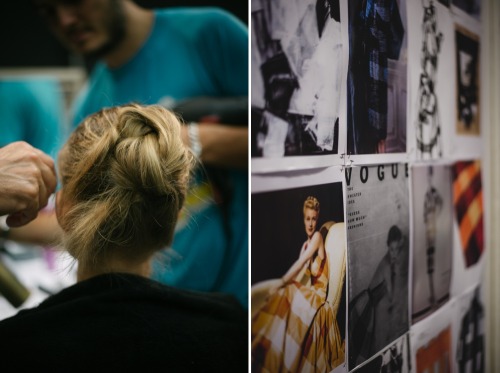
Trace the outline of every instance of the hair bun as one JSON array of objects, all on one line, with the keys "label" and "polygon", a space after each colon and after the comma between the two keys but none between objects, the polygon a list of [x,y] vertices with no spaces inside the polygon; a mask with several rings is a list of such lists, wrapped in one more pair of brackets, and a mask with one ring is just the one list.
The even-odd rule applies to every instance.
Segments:
[{"label": "hair bun", "polygon": [[117,126],[118,136],[114,153],[114,160],[110,160],[111,174],[113,181],[127,190],[133,189],[148,194],[156,196],[166,196],[176,192],[176,181],[185,170],[185,162],[190,162],[190,156],[189,152],[182,142],[180,136],[180,124],[177,118],[170,112],[158,106],[141,107],[133,106],[122,107],[119,113]]},{"label": "hair bun", "polygon": [[80,260],[98,250],[115,245],[135,248],[139,246],[159,248],[171,240],[178,213],[183,204],[191,171],[195,163],[195,158],[183,143],[180,132],[181,124],[174,114],[158,105],[144,106],[134,104],[102,110],[85,119],[71,136],[61,154],[61,173],[65,193],[75,206],[71,218],[72,234],[68,235],[67,246],[79,248],[78,252],[73,248],[72,254]]}]

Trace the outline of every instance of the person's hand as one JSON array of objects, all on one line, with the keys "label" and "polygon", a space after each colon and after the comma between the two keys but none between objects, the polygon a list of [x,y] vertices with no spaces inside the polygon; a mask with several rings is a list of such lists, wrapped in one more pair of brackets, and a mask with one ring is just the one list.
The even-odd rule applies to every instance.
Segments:
[{"label": "person's hand", "polygon": [[24,142],[16,142],[0,148],[0,216],[8,215],[6,223],[11,227],[17,227],[28,223],[36,217],[40,209],[46,206],[49,197],[55,190],[57,182],[54,165],[54,161],[47,155],[41,151]]},{"label": "person's hand", "polygon": [[282,287],[285,285],[283,278],[280,278],[280,281],[278,281],[269,287],[268,293],[268,297],[269,297],[275,293]]}]

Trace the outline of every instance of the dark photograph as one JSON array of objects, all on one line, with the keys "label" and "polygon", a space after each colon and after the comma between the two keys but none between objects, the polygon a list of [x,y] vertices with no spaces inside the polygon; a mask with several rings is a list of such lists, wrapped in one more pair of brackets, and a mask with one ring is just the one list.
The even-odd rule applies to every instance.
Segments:
[{"label": "dark photograph", "polygon": [[456,41],[457,91],[457,119],[456,130],[459,135],[480,135],[479,100],[479,40],[478,36],[456,24],[455,37]]},{"label": "dark photograph", "polygon": [[463,373],[480,373],[485,372],[485,315],[485,308],[481,296],[481,287],[477,286],[470,292],[459,298],[459,327],[456,345],[456,363],[458,367],[458,372]]},{"label": "dark photograph", "polygon": [[453,5],[465,12],[469,15],[477,19],[478,20],[480,20],[481,14],[481,0],[452,0]]},{"label": "dark photograph", "polygon": [[407,41],[406,0],[387,0],[383,1],[367,0],[348,1],[349,25],[349,64],[347,86],[347,150],[349,154],[400,153],[406,152],[406,145],[407,51]]}]

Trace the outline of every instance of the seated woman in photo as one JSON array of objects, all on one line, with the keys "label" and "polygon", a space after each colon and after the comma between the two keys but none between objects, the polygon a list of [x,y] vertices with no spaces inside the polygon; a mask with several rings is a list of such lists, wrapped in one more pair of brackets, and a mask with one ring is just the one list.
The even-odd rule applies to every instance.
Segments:
[{"label": "seated woman in photo", "polygon": [[330,262],[328,251],[325,246],[325,238],[333,222],[325,223],[320,230],[316,230],[320,207],[319,201],[310,195],[305,201],[303,207],[304,226],[307,237],[301,248],[299,257],[281,279],[269,282],[269,295],[260,309],[252,314],[252,367],[254,372],[307,372],[311,371],[329,372],[344,362],[344,344],[336,318],[339,304],[338,300],[343,286],[344,271],[340,270],[333,274],[329,273],[335,268],[346,268],[343,261],[340,266]]},{"label": "seated woman in photo", "polygon": [[192,169],[195,163],[194,157],[181,141],[179,121],[172,113],[158,106],[127,105],[103,110],[86,118],[72,134],[60,153],[58,164],[62,187],[56,197],[56,212],[63,234],[64,247],[78,262],[78,283],[50,297],[35,308],[21,311],[16,316],[0,321],[0,348],[2,352],[2,371],[33,369],[44,371],[93,371],[97,370],[126,371],[133,369],[147,370],[160,367],[168,371],[238,372],[248,370],[247,314],[233,297],[176,289],[148,279],[151,261],[158,250],[171,243],[176,222],[184,201]]}]

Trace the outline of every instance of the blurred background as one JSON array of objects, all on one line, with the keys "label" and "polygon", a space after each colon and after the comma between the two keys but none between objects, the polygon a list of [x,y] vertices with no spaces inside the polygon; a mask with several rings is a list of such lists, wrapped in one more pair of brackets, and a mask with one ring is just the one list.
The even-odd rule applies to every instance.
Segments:
[{"label": "blurred background", "polygon": [[[68,109],[75,95],[78,91],[94,65],[95,61],[83,59],[79,56],[69,53],[50,32],[30,0],[0,2],[0,48],[1,52],[0,63],[0,80],[22,77],[47,77],[57,79],[60,85],[61,95],[64,100],[64,109]],[[144,8],[156,8],[186,6],[215,6],[220,7],[232,13],[248,26],[248,2],[240,1],[218,0],[136,0],[135,2]]]},{"label": "blurred background", "polygon": [[[70,130],[70,109],[75,97],[84,84],[96,61],[72,54],[53,36],[38,13],[31,0],[0,2],[0,147],[21,139],[29,143],[55,158],[59,149]],[[35,247],[0,238],[0,320],[15,314],[21,309],[35,306],[46,297],[74,283],[76,276],[74,263],[68,255],[48,247]],[[136,0],[137,5],[147,8],[153,8],[203,6],[216,6],[231,12],[248,26],[248,3],[243,1],[213,0]],[[6,228],[0,217],[0,227]],[[46,209],[54,209],[53,202]]]}]

